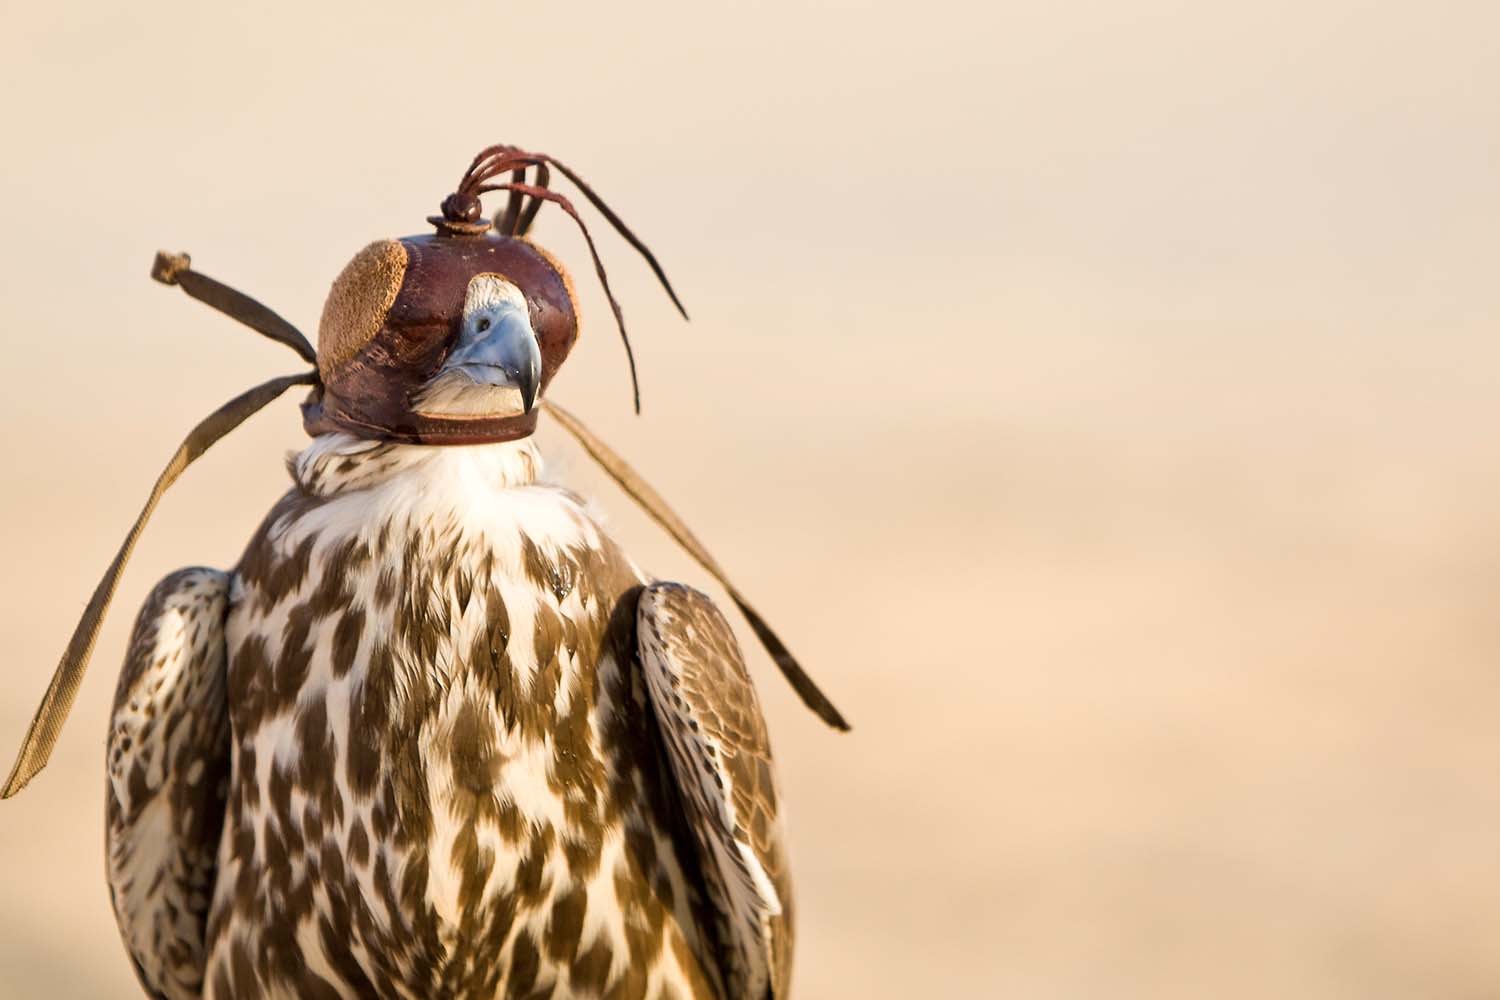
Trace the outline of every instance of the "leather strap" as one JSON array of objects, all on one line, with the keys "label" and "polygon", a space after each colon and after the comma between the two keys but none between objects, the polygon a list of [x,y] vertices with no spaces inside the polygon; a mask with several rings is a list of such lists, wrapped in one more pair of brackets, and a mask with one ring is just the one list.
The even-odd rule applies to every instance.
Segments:
[{"label": "leather strap", "polygon": [[0,798],[9,798],[17,793],[46,766],[82,682],[91,655],[120,578],[142,532],[163,495],[189,465],[242,422],[294,386],[314,384],[315,371],[273,379],[240,394],[209,415],[189,433],[160,474],[144,506],[92,596],[55,671],[48,688],[32,720]]},{"label": "leather strap", "polygon": [[722,585],[746,619],[763,646],[806,706],[830,726],[842,732],[852,728],[831,701],[817,686],[765,620],[730,580],[725,571],[663,499],[626,461],[584,426],[578,418],[555,403],[545,401],[540,404],[584,449],[593,459],[649,517],[665,530],[701,566]]},{"label": "leather strap", "polygon": [[163,284],[179,286],[190,296],[231,317],[271,339],[291,348],[305,361],[316,366],[316,351],[304,334],[288,321],[258,301],[205,275],[191,269],[191,258],[187,253],[175,254],[158,251],[151,272],[152,277]]}]

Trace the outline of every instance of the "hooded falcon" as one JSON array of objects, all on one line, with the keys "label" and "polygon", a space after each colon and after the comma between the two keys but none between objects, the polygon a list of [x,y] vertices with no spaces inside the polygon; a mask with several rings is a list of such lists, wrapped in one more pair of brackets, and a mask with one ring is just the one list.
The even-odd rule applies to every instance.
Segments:
[{"label": "hooded falcon", "polygon": [[[548,186],[549,167],[564,173],[669,284],[649,252],[575,173],[548,155],[494,145],[475,159],[426,235],[374,242],[358,253],[331,286],[315,348],[279,315],[192,269],[186,256],[159,256],[154,276],[300,351],[317,371],[267,382],[224,406],[187,437],[95,594],[38,712],[4,794],[12,795],[46,764],[125,561],[163,490],[208,445],[293,384],[312,386],[302,412],[312,443],[288,462],[292,485],[266,516],[232,569],[184,568],[158,583],[139,612],[118,683],[107,741],[107,876],[121,935],[147,995],[171,1000],[277,998],[785,998],[792,960],[792,900],[777,784],[765,723],[734,632],[707,595],[682,584],[655,580],[636,566],[575,493],[546,481],[532,434],[545,408],[721,582],[803,698],[832,725],[847,728],[765,623],[656,494],[572,416],[544,399],[578,335],[578,306],[568,273],[526,234],[542,203],[558,204],[589,235],[571,202]],[[508,191],[504,214],[481,220],[481,195]],[[623,335],[623,322],[590,238],[588,248]]]}]

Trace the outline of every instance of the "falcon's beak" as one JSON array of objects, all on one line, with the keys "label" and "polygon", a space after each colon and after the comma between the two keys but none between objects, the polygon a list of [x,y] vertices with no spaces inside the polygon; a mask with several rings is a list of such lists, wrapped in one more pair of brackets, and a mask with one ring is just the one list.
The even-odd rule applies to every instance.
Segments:
[{"label": "falcon's beak", "polygon": [[535,403],[541,379],[542,363],[539,346],[526,309],[512,302],[502,302],[479,310],[465,317],[458,342],[443,366],[443,373],[460,372],[477,384],[514,388],[519,392],[525,412],[530,412]]}]

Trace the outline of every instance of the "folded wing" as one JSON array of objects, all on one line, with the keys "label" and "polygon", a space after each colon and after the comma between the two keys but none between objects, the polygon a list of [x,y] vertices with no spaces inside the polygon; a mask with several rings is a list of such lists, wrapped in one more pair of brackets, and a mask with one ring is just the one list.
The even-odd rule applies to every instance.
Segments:
[{"label": "folded wing", "polygon": [[225,622],[230,578],[224,571],[192,567],[170,575],[153,590],[139,614],[117,688],[107,744],[108,779],[106,832],[108,873],[112,899],[122,937],[148,995],[175,1000],[201,997],[204,968],[206,923],[216,872],[216,859],[224,816],[230,755],[226,692]]},{"label": "folded wing", "polygon": [[697,843],[709,899],[717,913],[725,974],[733,997],[785,999],[790,972],[792,941],[790,882],[778,811],[778,798],[766,725],[740,651],[729,624],[705,594],[679,584],[659,583],[644,590],[637,611],[638,639],[645,676],[672,770]]}]

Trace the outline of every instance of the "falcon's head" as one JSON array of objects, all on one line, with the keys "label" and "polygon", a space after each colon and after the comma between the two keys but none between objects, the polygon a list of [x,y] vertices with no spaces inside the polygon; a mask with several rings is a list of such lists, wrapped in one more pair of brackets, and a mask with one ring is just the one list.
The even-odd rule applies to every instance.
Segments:
[{"label": "falcon's head", "polygon": [[[317,354],[321,387],[304,407],[305,424],[312,434],[339,429],[359,436],[436,444],[465,444],[509,440],[530,435],[536,426],[536,405],[578,339],[578,312],[571,280],[559,262],[525,235],[542,202],[555,202],[583,227],[570,201],[547,187],[548,164],[564,173],[650,263],[670,295],[672,291],[651,254],[585,184],[554,158],[499,145],[481,153],[433,221],[437,233],[373,242],[353,258],[334,283],[322,313]],[[507,209],[492,223],[481,220],[480,195],[493,190],[509,190]],[[622,317],[596,255],[593,261],[624,336]],[[536,167],[536,183],[525,183],[525,171]],[[509,183],[485,183],[508,172]]]},{"label": "falcon's head", "polygon": [[375,242],[356,255],[335,282],[325,305],[319,333],[318,364],[323,387],[321,398],[309,411],[310,430],[341,429],[360,436],[453,443],[505,440],[530,435],[536,424],[535,405],[577,340],[577,314],[568,276],[554,259],[524,238],[481,235],[433,235]]}]

